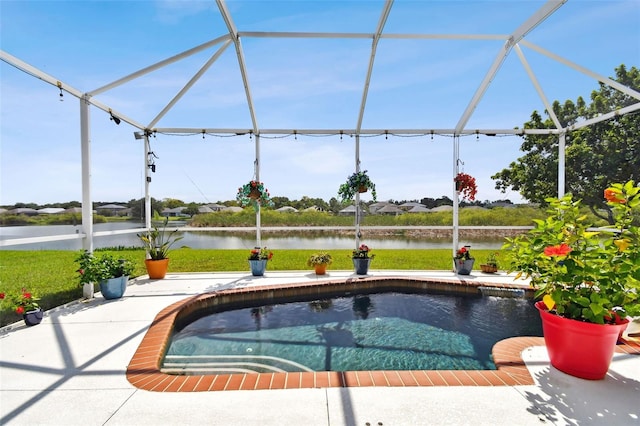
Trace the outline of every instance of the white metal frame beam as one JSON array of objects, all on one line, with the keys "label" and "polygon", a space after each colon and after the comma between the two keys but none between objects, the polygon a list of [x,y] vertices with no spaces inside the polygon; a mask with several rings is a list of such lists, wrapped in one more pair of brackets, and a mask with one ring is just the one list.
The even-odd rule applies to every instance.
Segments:
[{"label": "white metal frame beam", "polygon": [[497,55],[494,61],[461,117],[455,129],[457,135],[464,129],[472,114],[499,70],[514,45],[518,43],[531,31],[563,5],[568,0],[550,0],[514,31],[505,43]]},{"label": "white metal frame beam", "polygon": [[221,55],[224,52],[231,42],[231,40],[226,40],[220,48],[216,52],[198,71],[189,81],[163,109],[147,126],[147,128],[153,128],[157,123],[184,95],[202,76]]},{"label": "white metal frame beam", "polygon": [[369,87],[373,70],[378,43],[393,4],[393,0],[386,0],[375,32],[373,36],[371,50],[367,72],[365,79],[360,108],[357,121],[356,130],[356,134],[359,134],[362,126],[362,123],[365,110]]},{"label": "white metal frame beam", "polygon": [[243,51],[236,27],[233,21],[224,1],[222,0],[216,0],[218,7],[228,29],[231,38],[234,44],[239,67],[244,87],[250,115],[253,127],[253,131],[256,135],[259,134],[257,119],[251,93]]}]

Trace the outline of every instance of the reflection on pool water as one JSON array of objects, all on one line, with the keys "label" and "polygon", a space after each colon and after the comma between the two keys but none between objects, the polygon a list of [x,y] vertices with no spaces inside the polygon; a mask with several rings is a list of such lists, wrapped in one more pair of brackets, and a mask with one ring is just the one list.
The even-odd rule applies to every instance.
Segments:
[{"label": "reflection on pool water", "polygon": [[173,334],[164,362],[162,371],[185,374],[205,374],[214,372],[341,371],[376,370],[462,370],[495,369],[491,356],[491,349],[496,342],[512,336],[542,336],[539,316],[531,301],[521,298],[486,297],[442,294],[411,294],[387,292],[250,307],[208,314],[182,327]]}]

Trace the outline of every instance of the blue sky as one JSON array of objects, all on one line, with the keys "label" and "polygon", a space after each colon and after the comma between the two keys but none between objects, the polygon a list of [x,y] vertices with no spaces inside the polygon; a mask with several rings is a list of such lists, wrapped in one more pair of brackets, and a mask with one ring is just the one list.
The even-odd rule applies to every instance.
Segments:
[{"label": "blue sky", "polygon": [[[227,33],[214,1],[1,1],[1,49],[86,93],[140,69]],[[259,128],[355,129],[371,45],[371,39],[272,39],[244,37],[242,41]],[[66,93],[61,103],[58,89],[0,62],[0,205],[19,202],[54,203],[81,199],[79,100]],[[379,45],[362,127],[374,129],[415,129],[454,128],[504,42],[493,40],[382,40]],[[640,1],[569,1],[527,36],[527,40],[603,76],[613,76],[616,65],[640,66]],[[177,198],[189,202],[214,202],[233,199],[238,187],[253,177],[254,140],[246,136],[223,137],[195,135],[157,135],[150,144],[158,157],[150,191],[155,198]],[[361,168],[368,170],[377,187],[379,200],[451,196],[453,159],[451,135],[410,137],[361,137],[360,151]],[[329,200],[355,168],[353,137],[276,136],[261,137],[261,178],[273,195],[299,199],[304,195]],[[545,3],[541,1],[395,1],[385,27],[385,33],[472,34],[509,34]],[[374,32],[382,9],[383,1],[235,1],[226,4],[239,31]],[[234,49],[230,47],[157,126],[166,127],[252,128]],[[92,173],[92,199],[106,201],[123,201],[144,196],[144,161],[141,141],[133,139],[135,128],[124,123],[117,127],[102,110],[91,108]],[[95,97],[122,114],[144,124],[149,123],[215,52],[217,46]],[[533,111],[545,110],[518,58],[512,50],[468,123],[467,128],[520,128]],[[465,172],[477,177],[479,200],[511,199],[520,203],[519,193],[496,191],[490,177],[518,158],[521,139],[517,137],[461,137],[460,158]],[[595,80],[522,46],[525,56],[550,101],[586,98],[599,86]]]}]

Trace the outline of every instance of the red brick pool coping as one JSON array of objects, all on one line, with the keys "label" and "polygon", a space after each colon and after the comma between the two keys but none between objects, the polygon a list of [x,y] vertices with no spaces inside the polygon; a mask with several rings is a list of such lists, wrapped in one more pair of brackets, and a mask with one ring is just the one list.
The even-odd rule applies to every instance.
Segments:
[{"label": "red brick pool coping", "polygon": [[[429,278],[385,277],[369,277],[357,279],[271,286],[261,286],[228,290],[197,295],[172,304],[158,313],[135,353],[127,369],[126,375],[129,382],[139,389],[158,392],[194,392],[238,390],[295,389],[309,388],[381,386],[385,387],[420,386],[503,386],[530,385],[535,384],[521,356],[523,349],[534,346],[544,346],[544,339],[540,337],[516,337],[503,340],[494,345],[492,353],[497,370],[439,370],[316,372],[212,374],[204,375],[177,375],[163,373],[160,368],[178,314],[193,312],[204,306],[210,306],[213,297],[222,304],[232,299],[255,300],[266,292],[283,291],[287,293],[308,290],[316,286],[351,286],[355,289],[371,287],[385,281],[403,280],[408,283],[407,287],[419,285],[434,289],[450,288],[454,284],[458,292],[477,293],[480,286],[526,289],[526,286],[503,285],[484,282],[467,282],[463,280],[440,280]],[[640,344],[631,341],[617,345],[616,352],[640,355]]]}]

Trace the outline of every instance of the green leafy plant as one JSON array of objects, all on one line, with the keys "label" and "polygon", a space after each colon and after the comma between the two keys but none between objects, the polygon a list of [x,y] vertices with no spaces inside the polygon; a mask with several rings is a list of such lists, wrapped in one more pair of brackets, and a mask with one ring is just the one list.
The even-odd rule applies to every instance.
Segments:
[{"label": "green leafy plant", "polygon": [[498,266],[498,253],[496,252],[492,252],[487,256],[484,264],[488,265],[489,266],[497,268]]},{"label": "green leafy plant", "polygon": [[352,253],[352,258],[369,258],[373,259],[375,256],[375,254],[370,254],[370,250],[371,250],[367,245],[363,244],[361,244],[358,248],[353,250]]},{"label": "green leafy plant", "polygon": [[363,171],[357,172],[348,177],[347,181],[339,187],[338,194],[343,202],[352,200],[357,192],[364,192],[365,190],[370,190],[374,201],[378,200],[377,199],[376,187],[367,174],[367,170]]},{"label": "green leafy plant", "polygon": [[168,218],[165,218],[162,229],[155,226],[150,230],[145,233],[137,234],[137,235],[143,243],[145,249],[152,260],[160,260],[168,258],[169,250],[175,243],[183,238],[183,236],[177,236],[178,229],[174,229],[173,231],[167,232],[166,227],[168,223]]},{"label": "green leafy plant", "polygon": [[311,255],[307,261],[307,266],[324,265],[329,265],[333,262],[332,255],[327,252],[318,252]]},{"label": "green leafy plant", "polygon": [[640,286],[640,230],[633,223],[633,211],[640,207],[640,187],[635,186],[633,180],[623,184],[617,183],[606,189],[604,195],[613,212],[616,224],[602,228],[592,228],[580,210],[581,201],[574,201],[569,193],[560,199],[549,198],[548,217],[544,220],[535,220],[535,228],[525,234],[508,240],[503,249],[509,249],[510,271],[519,271],[518,277],[524,276],[531,279],[531,283],[550,311],[564,317],[599,324],[619,322],[628,315],[637,315],[640,311],[638,301]]},{"label": "green leafy plant", "polygon": [[260,248],[261,247],[257,247],[251,250],[249,255],[248,260],[271,260],[273,256],[273,252],[269,251],[266,247]]},{"label": "green leafy plant", "polygon": [[11,293],[7,294],[3,292],[0,295],[0,301],[3,305],[7,303],[16,314],[21,315],[25,313],[39,309],[40,307],[38,303],[39,299],[34,296],[31,292],[29,292],[23,287],[20,293]]},{"label": "green leafy plant", "polygon": [[95,283],[112,278],[131,275],[135,267],[131,261],[124,259],[117,259],[112,255],[108,253],[103,253],[97,256],[87,251],[83,251],[75,260],[79,265],[78,271],[81,284],[90,283]]},{"label": "green leafy plant", "polygon": [[273,204],[269,192],[262,182],[252,180],[238,189],[236,199],[243,208],[244,207],[250,204],[257,210],[259,205],[266,206],[272,206]]}]

